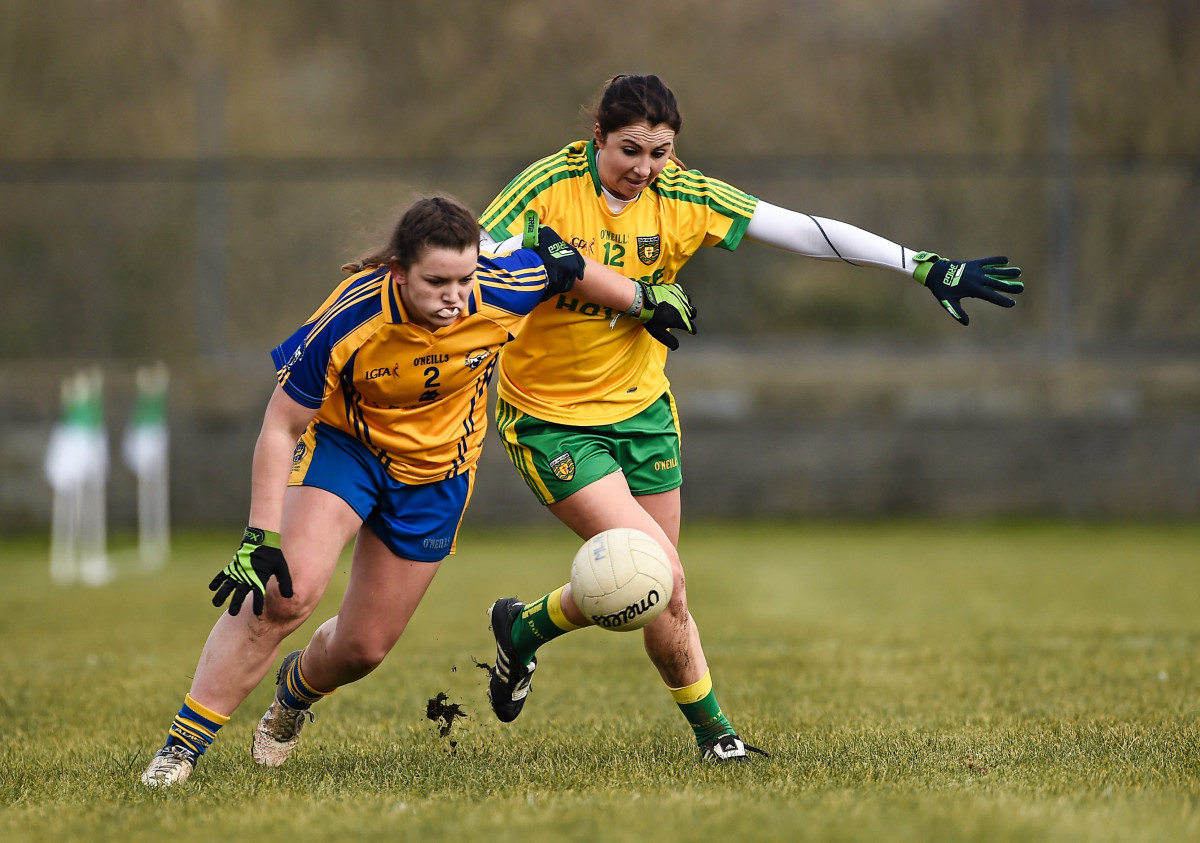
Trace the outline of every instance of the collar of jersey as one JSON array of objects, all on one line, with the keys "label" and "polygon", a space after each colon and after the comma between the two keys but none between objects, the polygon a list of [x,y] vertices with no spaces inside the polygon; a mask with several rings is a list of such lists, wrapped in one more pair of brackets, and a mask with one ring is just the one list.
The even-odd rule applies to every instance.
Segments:
[{"label": "collar of jersey", "polygon": [[596,197],[602,197],[602,183],[599,176],[596,156],[597,152],[597,146],[595,138],[586,144],[586,155]]},{"label": "collar of jersey", "polygon": [[394,323],[402,323],[407,321],[407,316],[400,298],[398,286],[393,279],[389,270],[385,278],[383,293],[386,309],[390,316],[390,320]]}]

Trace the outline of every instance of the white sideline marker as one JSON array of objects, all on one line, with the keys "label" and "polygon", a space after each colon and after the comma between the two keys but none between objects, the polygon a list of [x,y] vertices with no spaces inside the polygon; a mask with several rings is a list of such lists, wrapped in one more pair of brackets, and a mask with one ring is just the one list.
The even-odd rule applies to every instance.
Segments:
[{"label": "white sideline marker", "polygon": [[106,513],[105,490],[109,463],[108,446],[103,417],[103,375],[96,367],[88,372],[80,372],[64,380],[62,386],[62,417],[51,434],[45,461],[45,474],[54,491],[51,556],[51,576],[58,584],[69,584],[78,580],[90,585],[101,585],[109,581],[112,575],[106,550]]},{"label": "white sideline marker", "polygon": [[125,463],[137,477],[138,497],[139,553],[142,564],[148,568],[160,568],[169,556],[170,536],[169,513],[169,443],[166,420],[166,402],[168,375],[165,365],[159,363],[153,366],[140,367],[136,373],[137,399],[134,412],[124,434],[122,453]]}]

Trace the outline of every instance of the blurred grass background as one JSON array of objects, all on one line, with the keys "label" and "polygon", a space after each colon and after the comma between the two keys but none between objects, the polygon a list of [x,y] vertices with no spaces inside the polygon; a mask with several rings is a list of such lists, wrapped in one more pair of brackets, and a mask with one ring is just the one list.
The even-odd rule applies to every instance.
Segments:
[{"label": "blurred grass background", "polygon": [[[262,833],[286,838],[584,840],[633,828],[666,840],[735,836],[761,840],[1030,841],[1183,841],[1200,834],[1200,737],[1196,724],[1200,677],[1200,629],[1195,612],[1197,527],[877,524],[808,526],[744,523],[686,529],[682,538],[692,601],[722,704],[743,736],[773,753],[770,760],[734,770],[698,764],[691,734],[642,651],[640,637],[586,629],[543,649],[532,697],[519,721],[502,726],[488,712],[482,663],[493,659],[484,610],[497,595],[539,595],[563,579],[576,543],[564,530],[468,530],[392,655],[374,674],[321,702],[292,759],[278,771],[256,768],[247,753],[251,732],[273,691],[265,681],[236,713],[185,787],[152,793],[136,781],[182,699],[204,635],[216,617],[204,585],[229,553],[228,535],[181,534],[167,570],[123,577],[105,589],[55,588],[46,579],[44,541],[3,542],[6,588],[0,591],[0,669],[11,679],[0,687],[0,837],[6,840],[238,840]],[[441,692],[466,710],[445,737],[426,716],[427,702]],[[345,578],[341,571],[312,620],[283,645],[298,646],[336,609]]]}]

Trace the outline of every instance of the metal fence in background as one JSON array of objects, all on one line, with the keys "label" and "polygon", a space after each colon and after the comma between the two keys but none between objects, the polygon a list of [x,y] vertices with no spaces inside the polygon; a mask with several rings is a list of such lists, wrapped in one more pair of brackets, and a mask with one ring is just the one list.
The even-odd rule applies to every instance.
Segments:
[{"label": "metal fence in background", "polygon": [[[1137,159],[1071,156],[1050,151],[1031,156],[735,157],[688,160],[692,165],[779,205],[855,224],[911,246],[970,258],[1003,251],[1024,268],[1027,290],[1009,312],[976,301],[967,330],[947,318],[918,286],[892,274],[812,261],[749,243],[735,254],[703,249],[682,275],[700,309],[700,333],[668,365],[685,416],[688,512],[705,515],[878,515],[1139,517],[1200,515],[1200,300],[1191,294],[1190,242],[1200,226],[1200,157]],[[9,316],[0,340],[0,530],[49,524],[50,496],[40,459],[57,413],[58,383],[79,365],[101,365],[112,385],[109,415],[119,425],[137,365],[163,359],[172,369],[172,509],[179,524],[237,523],[248,502],[249,454],[271,383],[267,351],[305,319],[340,278],[339,265],[380,241],[404,204],[419,192],[449,191],[480,209],[527,161],[368,159],[268,160],[215,158],[190,161],[131,160],[0,163],[2,281]],[[479,521],[542,518],[493,447],[472,510]],[[137,505],[129,479],[116,478],[109,512],[117,524],[133,524]]]},{"label": "metal fence in background", "polygon": [[[24,315],[0,336],[0,357],[7,360],[98,356],[211,357],[262,347],[336,281],[339,262],[375,244],[404,203],[420,192],[449,191],[479,208],[526,162],[507,160],[278,160],[206,159],[195,161],[80,161],[0,163],[4,287],[12,310]],[[1200,157],[1145,160],[1046,156],[742,157],[692,162],[703,170],[782,206],[849,222],[905,244],[969,258],[1002,251],[1024,267],[1029,287],[1017,315],[1008,320],[981,320],[967,341],[1037,343],[1064,355],[1093,348],[1130,348],[1189,353],[1200,350],[1200,306],[1191,290],[1190,240],[1200,226]],[[878,273],[813,263],[748,244],[733,258],[700,253],[682,276],[701,304],[719,302],[720,320],[708,319],[704,330],[720,336],[810,336],[910,342],[962,340],[951,325],[928,322],[922,300]]]}]

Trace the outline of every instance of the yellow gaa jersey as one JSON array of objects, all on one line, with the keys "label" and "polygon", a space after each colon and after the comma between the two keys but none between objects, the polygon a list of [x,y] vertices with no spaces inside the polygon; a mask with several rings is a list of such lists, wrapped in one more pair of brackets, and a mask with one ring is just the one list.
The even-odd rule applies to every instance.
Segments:
[{"label": "yellow gaa jersey", "polygon": [[282,388],[296,402],[317,410],[313,423],[327,424],[360,440],[378,457],[391,477],[403,483],[422,484],[460,474],[477,463],[486,427],[486,393],[501,347],[511,341],[544,293],[547,282],[546,270],[536,252],[522,249],[505,256],[479,256],[474,289],[465,313],[452,325],[432,332],[409,321],[387,266],[369,268],[344,280],[307,322],[271,352]]},{"label": "yellow gaa jersey", "polygon": [[[605,201],[596,165],[594,141],[578,141],[528,167],[493,200],[480,219],[482,227],[498,242],[520,231],[523,211],[536,208],[542,221],[584,254],[631,278],[654,284],[672,284],[682,266],[703,245],[733,250],[740,243],[758,200],[730,185],[670,162],[636,199],[615,215]],[[549,299],[534,311],[521,335],[501,354],[499,396],[525,413],[547,421],[573,425],[609,424],[632,417],[655,401],[669,387],[664,369],[668,350],[651,337],[636,319],[584,301],[568,292]]]}]

